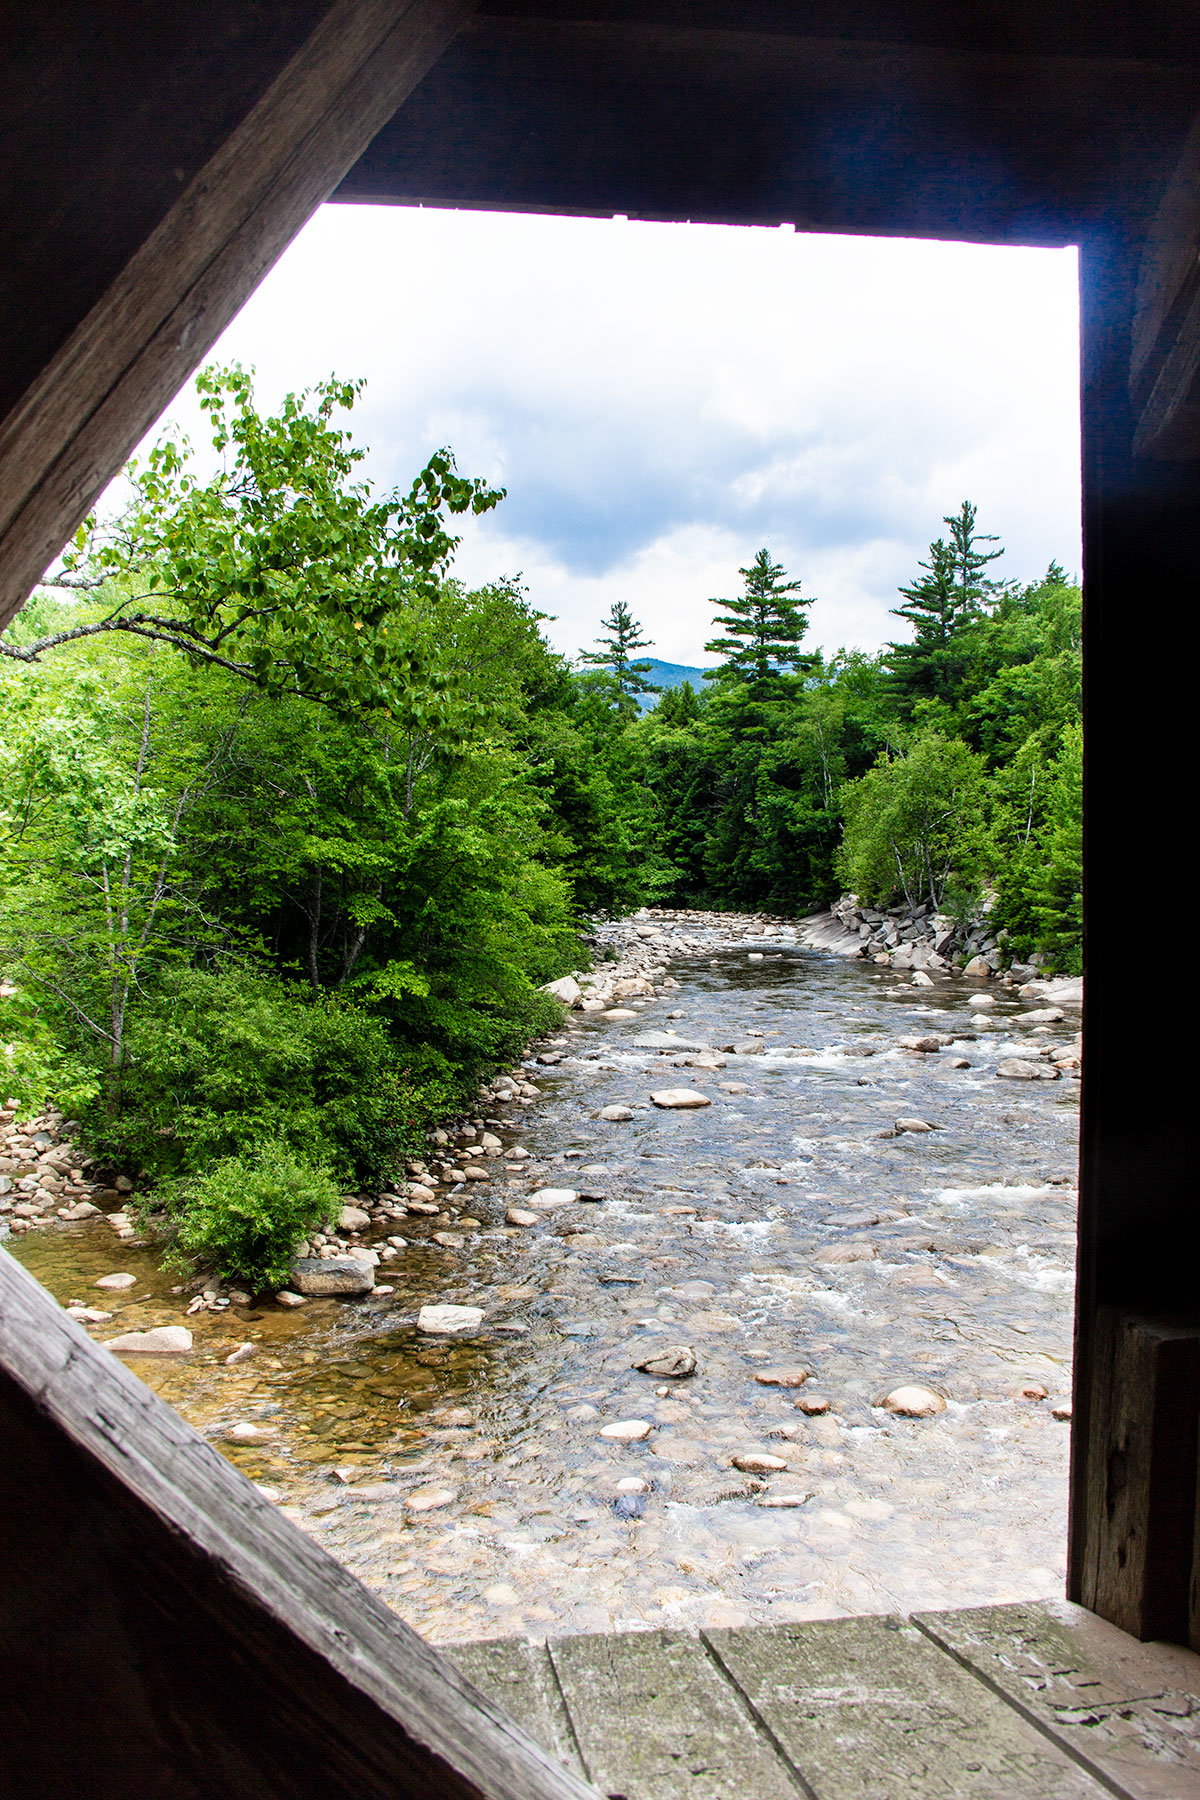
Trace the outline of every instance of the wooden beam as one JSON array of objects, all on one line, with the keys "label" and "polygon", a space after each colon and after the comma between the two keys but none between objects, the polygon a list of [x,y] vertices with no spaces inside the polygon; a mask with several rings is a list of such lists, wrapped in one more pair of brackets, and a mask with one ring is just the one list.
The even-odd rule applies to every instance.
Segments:
[{"label": "wooden beam", "polygon": [[1130,363],[1130,391],[1135,413],[1134,454],[1162,460],[1183,460],[1200,456],[1200,113],[1193,124],[1150,231],[1143,256],[1137,292]]},{"label": "wooden beam", "polygon": [[92,1343],[21,1266],[0,1250],[0,1515],[4,1521],[5,1573],[0,1588],[0,1685],[5,1697],[0,1747],[0,1793],[89,1796],[98,1800],[206,1800],[216,1793],[252,1800],[513,1800],[597,1800],[593,1790],[557,1762],[281,1513],[112,1354]]},{"label": "wooden beam", "polygon": [[1112,1307],[1100,1308],[1091,1361],[1090,1440],[1086,1474],[1089,1529],[1079,1597],[1082,1604],[1137,1638],[1186,1642],[1196,1502],[1197,1417],[1200,1412],[1200,1334],[1195,1326],[1137,1318]]},{"label": "wooden beam", "polygon": [[0,424],[0,626],[10,618],[132,449],[199,362],[280,253],[442,52],[473,11],[477,0],[337,0],[242,122],[198,174]]}]

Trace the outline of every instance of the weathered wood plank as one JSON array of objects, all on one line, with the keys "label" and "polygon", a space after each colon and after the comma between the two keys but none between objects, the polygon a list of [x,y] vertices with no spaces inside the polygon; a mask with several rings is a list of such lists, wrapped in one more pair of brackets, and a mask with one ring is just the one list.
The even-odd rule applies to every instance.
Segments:
[{"label": "weathered wood plank", "polygon": [[1130,390],[1137,418],[1134,441],[1134,454],[1175,460],[1200,455],[1200,267],[1200,115],[1196,116],[1147,238],[1139,275],[1131,341]]},{"label": "weathered wood plank", "polygon": [[1178,1645],[1138,1644],[1114,1626],[1068,1601],[956,1610],[916,1616],[914,1622],[1088,1768],[1138,1800],[1193,1800],[1200,1792],[1200,1657]]},{"label": "weathered wood plank", "polygon": [[281,1513],[116,1358],[95,1344],[6,1253],[0,1251],[0,1512],[4,1520],[4,1578],[0,1585],[0,1690],[5,1698],[0,1736],[0,1794],[88,1795],[97,1800],[209,1800],[217,1792],[248,1800],[442,1800],[595,1800],[594,1792],[558,1763]]},{"label": "weathered wood plank", "polygon": [[705,1633],[714,1653],[796,1767],[815,1800],[894,1800],[919,1794],[925,1800],[1093,1800],[1109,1791],[907,1620],[878,1617]]},{"label": "weathered wood plank", "polygon": [[1195,1526],[1197,1415],[1200,1410],[1200,1339],[1196,1328],[1140,1318],[1114,1308],[1097,1310],[1086,1480],[1089,1533],[1078,1600],[1136,1638],[1186,1642],[1188,1633],[1189,1582]]},{"label": "weathered wood plank", "polygon": [[478,0],[337,0],[310,39],[164,218],[0,426],[0,625],[6,623],[111,477],[302,225],[429,68],[474,9]]},{"label": "weathered wood plank", "polygon": [[586,1776],[567,1709],[546,1646],[521,1639],[510,1638],[447,1646],[444,1654],[475,1688],[492,1699],[556,1760],[582,1777]]},{"label": "weathered wood plank", "polygon": [[554,1639],[549,1647],[585,1767],[594,1784],[613,1800],[756,1800],[794,1800],[804,1792],[695,1636],[655,1631]]}]

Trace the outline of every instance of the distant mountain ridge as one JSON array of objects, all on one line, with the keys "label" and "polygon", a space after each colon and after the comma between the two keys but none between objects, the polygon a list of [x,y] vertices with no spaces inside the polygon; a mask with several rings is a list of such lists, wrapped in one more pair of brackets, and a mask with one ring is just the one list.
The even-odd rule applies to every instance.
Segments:
[{"label": "distant mountain ridge", "polygon": [[[701,686],[705,672],[703,668],[660,661],[656,659],[643,659],[649,662],[649,672],[645,678],[657,688],[664,690],[679,687],[685,682],[690,682],[698,693],[703,691]],[[641,711],[650,710],[657,702],[658,696],[653,694],[639,696]]]}]

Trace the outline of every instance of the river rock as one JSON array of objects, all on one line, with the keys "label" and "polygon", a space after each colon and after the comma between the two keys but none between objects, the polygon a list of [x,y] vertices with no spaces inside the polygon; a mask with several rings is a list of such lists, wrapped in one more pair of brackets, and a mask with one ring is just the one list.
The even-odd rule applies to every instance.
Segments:
[{"label": "river rock", "polygon": [[697,1358],[694,1350],[691,1346],[675,1345],[657,1351],[645,1359],[631,1364],[635,1369],[661,1378],[680,1379],[693,1375],[697,1368]]},{"label": "river rock", "polygon": [[984,957],[976,955],[967,962],[962,971],[963,978],[970,980],[990,980],[993,972],[990,965]]},{"label": "river rock", "polygon": [[370,1291],[374,1285],[374,1262],[356,1255],[326,1257],[297,1258],[292,1261],[289,1271],[292,1290],[306,1297],[356,1295]]},{"label": "river rock", "polygon": [[805,1395],[795,1402],[796,1409],[806,1416],[817,1417],[827,1414],[830,1410],[830,1403],[828,1399],[815,1395]]},{"label": "river rock", "polygon": [[650,1421],[634,1419],[613,1422],[601,1428],[599,1435],[604,1439],[615,1442],[630,1443],[642,1441],[650,1435],[653,1426]]},{"label": "river rock", "polygon": [[763,1385],[784,1388],[795,1388],[803,1385],[810,1378],[810,1371],[802,1366],[792,1365],[770,1368],[756,1371],[754,1377],[756,1382]]},{"label": "river rock", "polygon": [[929,1122],[915,1117],[913,1118],[899,1119],[894,1122],[894,1129],[897,1134],[921,1134],[931,1132],[939,1128]]},{"label": "river rock", "polygon": [[440,1509],[453,1503],[458,1495],[458,1488],[429,1485],[411,1491],[405,1498],[405,1504],[412,1512],[421,1513]]},{"label": "river rock", "polygon": [[651,1092],[650,1098],[654,1105],[662,1109],[673,1110],[683,1110],[705,1108],[713,1103],[709,1097],[695,1090],[684,1088],[673,1088]]},{"label": "river rock", "polygon": [[87,1201],[81,1201],[65,1209],[62,1216],[67,1222],[75,1222],[100,1216],[100,1208]]},{"label": "river rock", "polygon": [[463,1172],[465,1179],[474,1181],[489,1180],[490,1176],[488,1169],[476,1161],[468,1164]]},{"label": "river rock", "polygon": [[337,1221],[339,1230],[357,1232],[368,1229],[370,1224],[370,1215],[363,1209],[355,1205],[347,1204],[342,1206]]},{"label": "river rock", "polygon": [[996,1075],[1001,1078],[1031,1081],[1044,1080],[1057,1080],[1061,1078],[1061,1071],[1053,1063],[1025,1058],[1011,1058],[1001,1062],[997,1067]]},{"label": "river rock", "polygon": [[629,1107],[617,1104],[603,1107],[597,1115],[600,1120],[611,1122],[626,1122],[633,1119],[634,1115]]},{"label": "river rock", "polygon": [[911,980],[911,984],[923,988],[932,988],[934,984],[933,978],[922,970],[916,970],[912,975]]},{"label": "river rock", "polygon": [[614,1020],[629,1020],[638,1018],[639,1014],[631,1009],[617,1007],[608,1009],[602,1016],[607,1019]]},{"label": "river rock", "polygon": [[561,1002],[565,1006],[573,1009],[581,1005],[582,999],[582,991],[574,978],[568,975],[543,986],[542,991]]},{"label": "river rock", "polygon": [[994,1008],[997,1003],[993,995],[986,993],[977,993],[968,997],[967,1005],[984,1010]]},{"label": "river rock", "polygon": [[505,1217],[506,1223],[512,1226],[526,1229],[535,1227],[542,1222],[541,1215],[521,1208],[512,1207],[507,1210]]},{"label": "river rock", "polygon": [[276,1303],[286,1309],[295,1309],[307,1304],[306,1296],[287,1289],[276,1291],[274,1296]]},{"label": "river rock", "polygon": [[193,1334],[187,1328],[180,1326],[154,1327],[144,1332],[127,1332],[107,1341],[104,1347],[120,1352],[155,1355],[189,1353],[193,1346]]},{"label": "river rock", "polygon": [[79,1322],[96,1324],[106,1322],[114,1316],[110,1311],[79,1305],[72,1305],[65,1309],[68,1315]]},{"label": "river rock", "polygon": [[743,1452],[734,1455],[731,1459],[732,1466],[745,1473],[762,1474],[780,1473],[786,1471],[788,1465],[785,1459],[773,1454],[762,1452]]},{"label": "river rock", "polygon": [[1013,1021],[1017,1025],[1032,1027],[1057,1023],[1061,1022],[1065,1015],[1060,1007],[1049,1007],[1029,1011],[1016,1015]]},{"label": "river rock", "polygon": [[889,1392],[879,1404],[886,1410],[900,1417],[923,1418],[938,1415],[946,1410],[946,1403],[943,1397],[929,1389],[916,1385],[904,1385]]},{"label": "river rock", "polygon": [[545,1187],[537,1190],[529,1196],[529,1208],[539,1211],[548,1211],[577,1202],[579,1198],[579,1191],[565,1188]]},{"label": "river rock", "polygon": [[765,1054],[766,1046],[762,1040],[757,1039],[751,1040],[749,1039],[732,1044],[732,1049],[735,1054],[742,1056],[752,1056]]},{"label": "river rock", "polygon": [[728,1081],[717,1084],[721,1091],[730,1095],[744,1095],[750,1091],[749,1084],[736,1081]]},{"label": "river rock", "polygon": [[877,1255],[876,1249],[871,1244],[848,1243],[831,1245],[817,1252],[814,1260],[823,1264],[850,1264],[875,1259]]},{"label": "river rock", "polygon": [[128,1289],[136,1284],[137,1278],[132,1273],[120,1272],[103,1276],[95,1281],[93,1285],[101,1289],[122,1291]]},{"label": "river rock", "polygon": [[484,1313],[482,1308],[470,1306],[431,1303],[422,1306],[418,1312],[417,1329],[423,1333],[431,1335],[458,1335],[476,1332],[483,1323]]},{"label": "river rock", "polygon": [[225,1366],[236,1366],[256,1355],[256,1345],[251,1341],[244,1341],[235,1350],[224,1358]]}]

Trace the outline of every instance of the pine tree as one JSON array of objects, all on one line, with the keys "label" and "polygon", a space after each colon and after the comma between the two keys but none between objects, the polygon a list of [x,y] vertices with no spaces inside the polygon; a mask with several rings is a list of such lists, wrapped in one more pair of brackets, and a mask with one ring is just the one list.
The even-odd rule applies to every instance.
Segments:
[{"label": "pine tree", "polygon": [[816,658],[799,647],[808,627],[807,607],[792,597],[800,592],[801,581],[788,581],[783,566],[773,562],[764,547],[749,567],[738,569],[744,580],[744,595],[728,599],[713,599],[710,604],[730,609],[714,621],[724,629],[724,635],[705,644],[706,651],[726,656],[721,667],[711,672],[714,678],[731,677],[751,683],[761,699],[784,672],[799,672],[812,666]]},{"label": "pine tree", "polygon": [[915,630],[909,643],[888,645],[888,664],[892,686],[902,710],[909,716],[920,699],[931,699],[953,706],[958,700],[969,661],[969,631],[985,614],[998,585],[985,576],[986,567],[1004,553],[1002,549],[986,553],[977,546],[999,539],[975,532],[976,507],[964,500],[958,513],[943,518],[950,529],[949,542],[941,537],[930,544],[928,560],[919,563],[920,575],[898,591],[908,604],[892,609],[892,614],[909,622]]},{"label": "pine tree", "polygon": [[580,651],[580,661],[607,669],[616,685],[619,710],[631,714],[637,711],[637,697],[642,694],[658,694],[661,690],[644,679],[652,667],[651,662],[633,660],[638,649],[652,647],[653,641],[641,637],[641,625],[633,617],[625,601],[617,600],[613,605],[607,618],[601,621],[602,627],[607,627],[607,635],[602,631],[595,641],[603,647],[600,651]]}]

